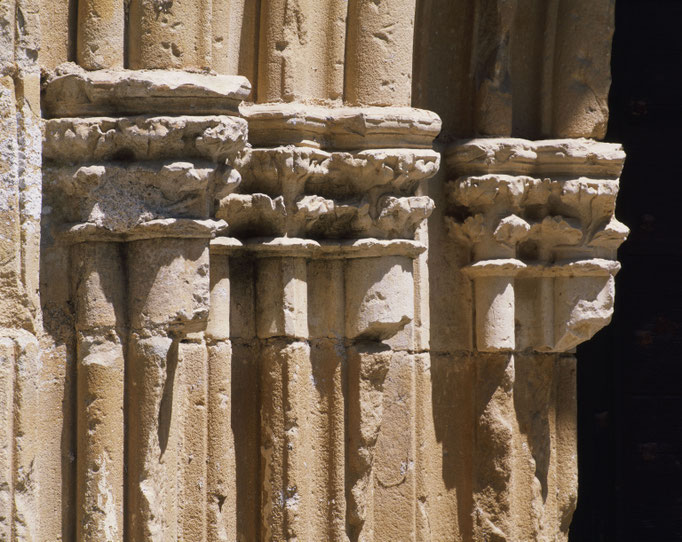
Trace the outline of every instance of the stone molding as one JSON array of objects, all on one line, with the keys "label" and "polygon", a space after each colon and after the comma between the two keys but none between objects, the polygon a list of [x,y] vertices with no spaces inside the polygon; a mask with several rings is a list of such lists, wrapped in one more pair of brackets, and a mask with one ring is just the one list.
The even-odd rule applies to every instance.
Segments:
[{"label": "stone molding", "polygon": [[229,114],[236,115],[239,104],[250,94],[251,86],[247,79],[240,76],[193,73],[173,70],[108,70],[86,71],[74,64],[66,63],[58,67],[54,76],[50,77],[43,91],[42,106],[43,114],[46,118],[115,115],[130,115],[149,114],[154,111],[170,114],[212,115]]},{"label": "stone molding", "polygon": [[448,152],[447,163],[455,180],[448,184],[451,212],[447,219],[451,235],[470,250],[471,263],[461,270],[473,282],[476,348],[480,352],[516,351],[566,352],[591,337],[609,321],[613,311],[614,277],[620,267],[615,259],[618,246],[626,239],[629,230],[614,217],[619,175],[624,161],[621,146],[585,140],[550,140],[537,142],[514,139],[476,139],[456,144]]},{"label": "stone molding", "polygon": [[248,121],[250,132],[249,141],[253,146],[262,147],[292,144],[332,150],[355,150],[385,148],[415,148],[430,149],[441,128],[440,118],[431,111],[406,107],[355,107],[343,106],[334,108],[296,103],[281,104],[255,104],[241,107],[241,112]]}]

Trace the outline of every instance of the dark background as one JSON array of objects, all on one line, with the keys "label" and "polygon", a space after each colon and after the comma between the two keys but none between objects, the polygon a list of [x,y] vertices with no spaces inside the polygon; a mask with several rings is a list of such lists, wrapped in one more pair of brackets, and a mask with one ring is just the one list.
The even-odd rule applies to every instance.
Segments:
[{"label": "dark background", "polygon": [[617,207],[617,217],[631,228],[631,235],[618,253],[623,267],[616,280],[616,307],[612,324],[578,349],[579,502],[571,528],[570,542],[616,541],[659,542],[682,541],[682,0],[617,0],[612,60],[613,82],[609,99],[610,119],[606,141],[623,143],[627,156]]}]

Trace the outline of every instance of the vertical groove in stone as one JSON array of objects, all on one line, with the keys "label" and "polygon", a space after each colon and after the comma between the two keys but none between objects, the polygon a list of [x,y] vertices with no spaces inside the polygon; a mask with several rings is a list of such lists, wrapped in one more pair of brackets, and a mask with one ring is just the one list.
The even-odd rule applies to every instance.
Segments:
[{"label": "vertical groove in stone", "polygon": [[231,392],[232,396],[231,408],[235,447],[235,459],[237,540],[244,541],[267,539],[263,533],[261,517],[262,509],[262,488],[264,482],[262,478],[263,447],[261,422],[262,416],[259,404],[262,393],[262,373],[260,349],[258,345],[233,341]]},{"label": "vertical groove in stone", "polygon": [[314,260],[308,263],[308,320],[310,324],[312,377],[314,386],[315,407],[313,411],[316,419],[315,437],[317,442],[314,456],[316,473],[315,480],[315,493],[322,513],[316,518],[320,525],[320,537],[335,542],[346,542],[345,455],[345,415],[344,400],[347,376],[346,369],[346,355],[343,341],[344,325],[344,261],[334,260]]},{"label": "vertical groove in stone", "polygon": [[124,287],[124,272],[120,259],[120,248],[118,243],[97,243],[82,243],[73,247],[76,281],[76,326],[78,339],[77,350],[77,500],[77,539],[84,542],[107,540],[123,540],[124,396],[124,350],[126,333]]},{"label": "vertical groove in stone", "polygon": [[548,0],[545,7],[544,36],[542,44],[542,66],[540,95],[541,99],[541,105],[540,118],[541,122],[539,136],[546,138],[551,137],[553,133],[554,86],[554,74],[556,58],[556,44],[559,6],[560,0]]},{"label": "vertical groove in stone", "polygon": [[129,10],[128,53],[129,69],[180,69],[193,68],[202,69],[211,67],[211,55],[212,25],[211,21],[212,5],[211,0],[199,0],[195,2],[188,0],[177,0],[173,2],[151,2],[144,0],[131,0]]},{"label": "vertical groove in stone", "polygon": [[258,102],[320,100],[340,100],[343,93],[343,73],[346,21],[346,2],[342,0],[262,0],[261,6],[258,85]]},{"label": "vertical groove in stone", "polygon": [[348,0],[348,14],[344,94],[345,102],[354,105],[408,106],[411,101],[414,28],[416,0],[387,0],[380,2],[369,0]]},{"label": "vertical groove in stone", "polygon": [[478,542],[510,542],[514,540],[512,510],[512,494],[514,419],[513,389],[515,378],[514,356],[510,354],[477,354],[475,361],[476,365],[475,434],[473,475],[474,483],[473,492],[474,510],[473,541]]},{"label": "vertical groove in stone", "polygon": [[255,334],[255,266],[253,260],[246,258],[229,258],[230,300],[230,339],[232,344],[231,377],[230,393],[231,425],[234,436],[235,464],[237,541],[263,540],[261,531],[262,459],[262,436],[260,398],[263,394],[262,390],[263,370],[260,352],[261,346]]},{"label": "vertical groove in stone", "polygon": [[474,38],[472,50],[472,74],[475,86],[474,103],[474,133],[487,136],[509,136],[512,132],[511,34],[517,7],[517,0],[476,0],[474,23]]},{"label": "vertical groove in stone", "polygon": [[77,60],[80,66],[88,70],[123,68],[124,36],[124,0],[80,0],[78,5]]}]

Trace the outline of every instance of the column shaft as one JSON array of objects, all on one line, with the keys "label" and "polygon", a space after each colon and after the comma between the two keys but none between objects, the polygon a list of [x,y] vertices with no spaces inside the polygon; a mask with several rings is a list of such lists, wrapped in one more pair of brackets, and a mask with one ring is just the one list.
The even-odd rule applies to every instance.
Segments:
[{"label": "column shaft", "polygon": [[[180,493],[187,463],[182,442],[187,439],[182,425],[191,415],[183,401],[189,395],[178,385],[181,379],[176,376],[179,358],[179,341],[188,333],[202,330],[206,325],[209,289],[208,239],[161,238],[128,242],[127,255],[129,283],[128,304],[131,332],[129,345],[127,409],[128,417],[128,495],[127,504],[129,536],[136,540],[165,540],[179,536],[179,525],[183,524],[185,508]],[[203,455],[196,460],[204,462]],[[206,439],[199,438],[200,445]]]},{"label": "column shaft", "polygon": [[124,0],[80,0],[78,7],[77,58],[79,65],[88,70],[124,68]]},{"label": "column shaft", "polygon": [[129,14],[128,50],[130,69],[137,69],[207,68],[211,67],[212,39],[212,0],[176,0],[172,2],[151,2],[143,0],[131,0]]},{"label": "column shaft", "polygon": [[213,253],[210,259],[210,310],[206,336],[208,355],[208,415],[207,482],[207,534],[208,542],[227,542],[237,539],[237,471],[234,433],[232,427],[232,347],[230,339],[230,286],[229,259],[227,255]]},{"label": "column shaft", "polygon": [[349,0],[344,97],[346,102],[355,105],[380,105],[409,106],[411,101],[414,24],[415,18],[415,0],[387,0],[380,2],[369,0]]},{"label": "column shaft", "polygon": [[72,250],[76,265],[77,347],[77,526],[77,538],[84,542],[109,541],[123,540],[124,446],[124,366],[124,350],[126,333],[125,310],[125,276],[120,257],[119,243],[94,242],[75,245]]},{"label": "column shaft", "polygon": [[301,0],[295,3],[284,0],[263,0],[261,11],[261,29],[259,55],[258,102],[305,100],[340,100],[343,94],[344,56],[347,2],[343,0]]}]

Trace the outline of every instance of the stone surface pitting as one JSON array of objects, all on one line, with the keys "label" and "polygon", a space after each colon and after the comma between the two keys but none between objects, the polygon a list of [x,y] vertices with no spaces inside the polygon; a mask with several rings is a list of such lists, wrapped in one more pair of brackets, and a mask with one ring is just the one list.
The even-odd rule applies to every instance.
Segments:
[{"label": "stone surface pitting", "polygon": [[625,157],[625,153],[619,144],[605,143],[582,138],[531,141],[517,138],[478,138],[456,144],[448,151],[446,160],[449,167],[460,175],[471,175],[500,173],[514,175],[540,176],[544,175],[565,176],[587,176],[595,178],[618,178],[622,170]]},{"label": "stone surface pitting", "polygon": [[247,134],[247,124],[245,120],[234,116],[216,115],[206,116],[183,115],[175,116],[97,117],[47,119],[43,125],[43,160],[64,163],[82,163],[86,161],[100,161],[133,160],[137,161],[158,160],[180,157],[208,159],[219,163],[229,159],[233,160],[245,145]]},{"label": "stone surface pitting", "polygon": [[[363,539],[370,539],[377,523],[372,509],[381,506],[381,492],[376,481],[375,466],[375,449],[381,433],[384,386],[391,365],[409,365],[415,345],[415,315],[418,310],[413,263],[427,248],[414,237],[434,209],[431,198],[417,194],[418,187],[438,172],[441,156],[430,148],[441,124],[435,114],[404,108],[304,108],[277,104],[244,108],[253,147],[245,151],[236,163],[243,182],[217,204],[216,218],[227,219],[229,238],[219,236],[211,242],[212,254],[228,255],[231,262],[249,262],[253,272],[233,279],[232,291],[253,291],[253,301],[241,298],[240,318],[253,322],[250,333],[259,341],[265,359],[260,374],[261,457],[261,530],[273,537],[324,538],[328,528],[338,529]],[[317,388],[323,385],[329,397],[350,397],[346,415],[328,409],[318,398]],[[329,487],[309,465],[317,465],[329,472],[347,472],[344,485]],[[323,504],[310,499],[315,493],[331,491],[335,498]],[[319,371],[339,371],[338,377],[324,383],[317,381]],[[402,382],[387,384],[393,394],[409,393]],[[310,524],[332,514],[336,519]],[[348,451],[342,451],[344,439],[348,439]]]},{"label": "stone surface pitting", "polygon": [[[43,225],[50,251],[69,254],[75,307],[77,399],[76,406],[78,457],[76,472],[77,523],[76,538],[83,541],[122,540],[124,530],[134,539],[151,540],[160,535],[175,537],[178,529],[204,536],[207,524],[195,521],[197,512],[205,518],[208,491],[220,491],[225,482],[201,459],[207,455],[208,414],[192,405],[207,401],[208,386],[185,388],[185,379],[204,379],[210,356],[202,335],[207,326],[210,305],[209,240],[227,229],[226,221],[215,219],[216,201],[233,191],[242,179],[232,165],[246,144],[247,123],[240,118],[209,113],[236,113],[239,100],[248,94],[249,84],[243,78],[170,72],[84,71],[71,69],[47,82],[44,99],[48,115],[66,116],[45,121],[44,183],[45,205],[51,210]],[[192,491],[194,506],[179,508],[179,497]],[[186,458],[198,455],[195,464],[185,465]],[[229,341],[217,347],[229,351]],[[211,486],[205,485],[211,471]]]}]

